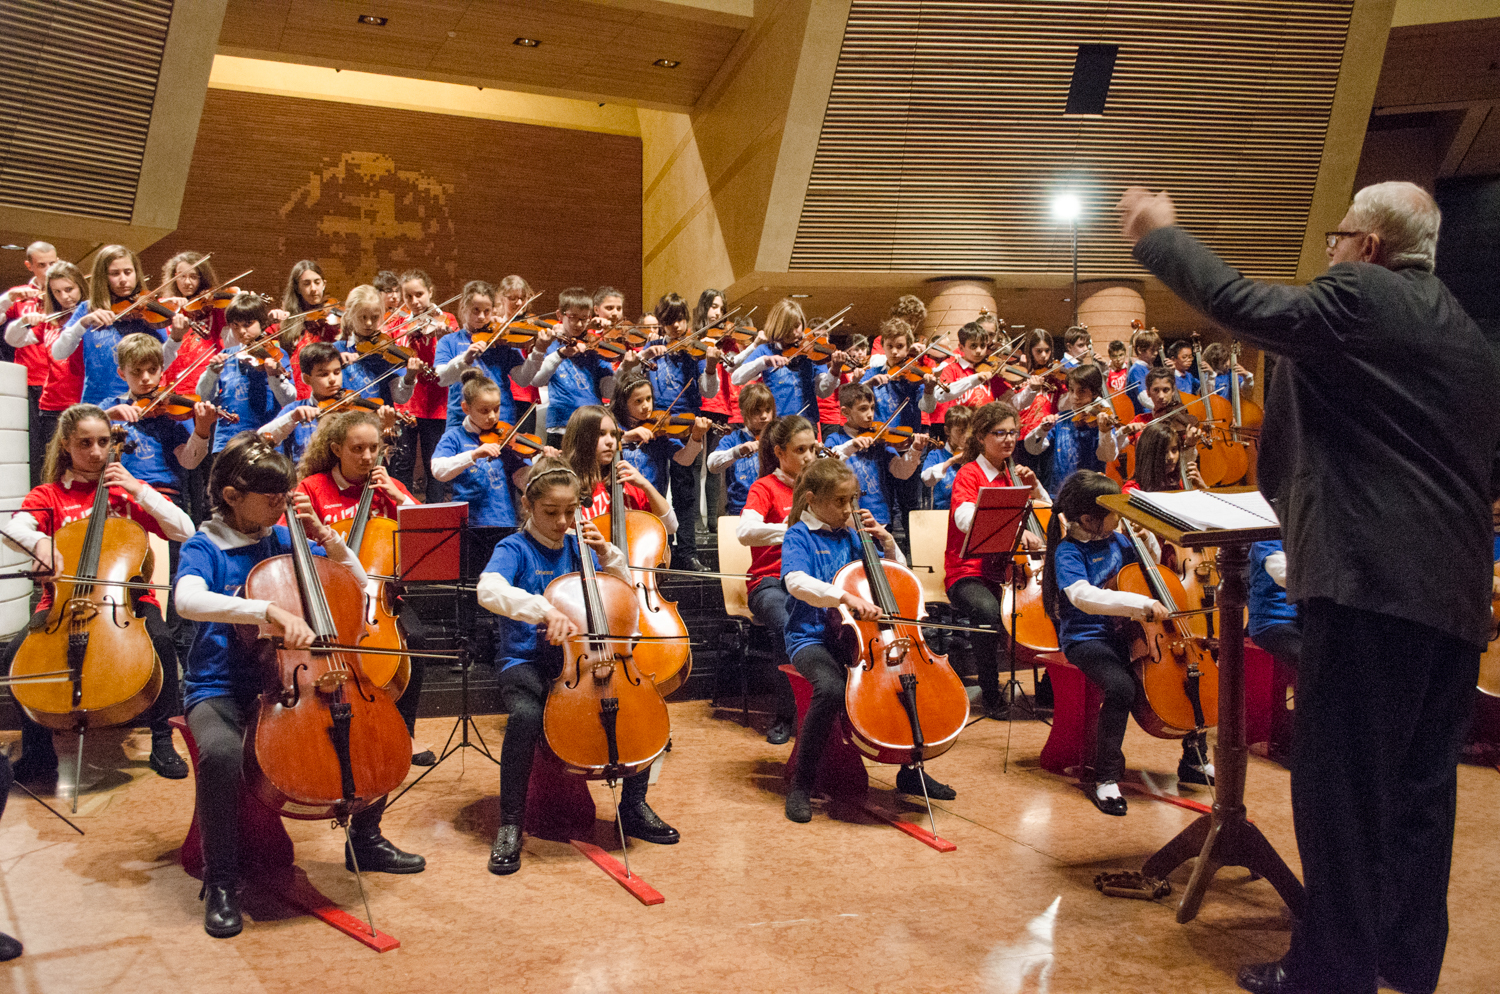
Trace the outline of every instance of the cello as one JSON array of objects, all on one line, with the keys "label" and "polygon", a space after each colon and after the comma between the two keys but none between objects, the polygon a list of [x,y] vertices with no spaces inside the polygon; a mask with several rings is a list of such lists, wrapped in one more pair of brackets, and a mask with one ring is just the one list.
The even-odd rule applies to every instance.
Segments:
[{"label": "cello", "polygon": [[[53,580],[54,598],[44,622],[27,634],[10,666],[11,693],[29,718],[46,728],[78,733],[80,761],[85,730],[124,724],[154,704],[163,682],[163,669],[142,618],[129,602],[129,589],[149,582],[154,560],[145,528],[133,520],[109,514],[109,489],[101,473],[88,518],[59,527],[52,537],[53,548],[65,561],[64,578]],[[104,468],[116,461],[127,444],[123,425],[111,426],[112,445]],[[67,672],[64,681],[45,681],[46,675],[58,673],[60,662]]]},{"label": "cello", "polygon": [[[329,526],[343,538],[348,548],[355,552],[375,586],[365,609],[366,636],[361,645],[386,650],[378,655],[362,654],[360,662],[371,681],[385,689],[394,702],[402,696],[410,679],[411,658],[402,654],[408,646],[399,619],[399,608],[391,585],[395,578],[395,537],[397,522],[387,517],[373,515],[374,487],[371,482],[368,476],[355,514],[352,518],[333,522]],[[375,466],[383,466],[388,446],[377,457]],[[384,437],[389,445],[392,433],[385,433]]]},{"label": "cello", "polygon": [[919,579],[903,565],[881,558],[857,510],[852,518],[860,540],[861,558],[841,568],[832,580],[832,588],[873,602],[882,613],[875,621],[857,620],[842,603],[838,608],[848,636],[858,642],[857,662],[850,667],[845,690],[845,705],[856,748],[879,763],[922,765],[925,760],[944,754],[954,743],[969,718],[969,700],[962,682],[944,657],[933,654],[923,638],[921,621],[927,607]]},{"label": "cello", "polygon": [[637,645],[635,665],[650,676],[663,697],[682,685],[691,673],[692,658],[688,632],[675,602],[664,600],[659,590],[654,570],[666,567],[668,544],[665,525],[651,512],[627,509],[617,469],[621,457],[618,453],[610,469],[610,512],[596,517],[596,526],[626,557],[632,573],[640,607],[639,634],[652,637],[653,641]]},{"label": "cello", "polygon": [[[1014,557],[1012,579],[1001,588],[1001,622],[1011,634],[1016,644],[1037,653],[1060,652],[1060,646],[1055,626],[1046,613],[1043,605],[1041,579],[1043,571],[1041,566],[1042,552],[1018,551]],[[1046,543],[1046,530],[1052,512],[1050,507],[1037,508],[1034,504],[1029,504],[1023,528]],[[1010,472],[1012,481],[1016,478],[1015,460],[1011,460]]]},{"label": "cello", "polygon": [[575,521],[574,534],[579,544],[580,571],[554,578],[542,595],[581,630],[564,644],[564,663],[544,706],[543,733],[549,748],[570,771],[592,779],[618,780],[646,770],[666,749],[670,736],[669,714],[661,693],[636,665],[631,649],[640,612],[635,590],[615,576],[597,573],[590,548],[582,539],[582,523]]},{"label": "cello", "polygon": [[[1216,663],[1199,636],[1195,635],[1183,618],[1174,617],[1164,622],[1141,622],[1141,636],[1133,641],[1130,654],[1138,679],[1138,691],[1132,710],[1138,724],[1148,733],[1158,738],[1179,738],[1217,723],[1218,672]],[[1149,597],[1161,603],[1174,615],[1185,610],[1185,593],[1176,574],[1159,566],[1138,533],[1126,527],[1138,561],[1122,567],[1115,579],[1116,589]]]},{"label": "cello", "polygon": [[243,586],[243,597],[267,601],[304,618],[316,637],[312,648],[289,650],[267,625],[237,627],[240,643],[258,665],[264,681],[258,708],[246,730],[244,771],[247,785],[262,803],[284,817],[307,819],[334,818],[347,829],[349,816],[397,788],[410,770],[410,737],[391,697],[377,686],[364,671],[357,648],[364,626],[364,590],[349,568],[314,554],[291,498],[286,517],[292,553],[268,558],[252,568]]}]

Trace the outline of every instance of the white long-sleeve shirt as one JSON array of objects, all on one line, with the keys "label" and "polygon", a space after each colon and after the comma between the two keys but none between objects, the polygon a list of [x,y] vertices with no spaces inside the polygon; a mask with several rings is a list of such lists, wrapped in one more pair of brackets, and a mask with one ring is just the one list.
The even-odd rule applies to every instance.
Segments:
[{"label": "white long-sleeve shirt", "polygon": [[[541,624],[553,606],[543,595],[530,593],[512,584],[497,573],[483,572],[476,586],[478,603],[493,613],[517,621],[530,624]],[[634,584],[625,555],[613,545],[608,545],[606,551],[599,556],[601,570],[629,584]],[[539,533],[528,520],[523,527],[530,536],[543,545],[554,550],[562,548],[563,542],[554,541]],[[580,554],[587,554],[587,549],[582,549]]]},{"label": "white long-sleeve shirt", "polygon": [[[969,501],[960,504],[952,510],[954,523],[965,535],[970,532],[976,512],[976,502]],[[992,482],[1000,476],[1001,470],[995,466],[981,453],[976,461],[984,473],[987,482]],[[1050,497],[1038,479],[1033,485],[1032,500],[1034,505],[1050,506]]]},{"label": "white long-sleeve shirt", "polygon": [[[179,614],[188,620],[232,624],[261,624],[266,622],[270,601],[249,599],[210,591],[204,577],[186,574],[176,584],[173,595]],[[227,550],[254,544],[270,534],[271,528],[264,529],[254,535],[247,535],[232,528],[217,515],[203,523],[199,530],[205,533],[218,549]],[[337,536],[323,545],[328,559],[349,568],[353,572],[361,587],[366,589],[369,581],[357,556]]]},{"label": "white long-sleeve shirt", "polygon": [[[770,368],[773,356],[768,355],[760,357],[753,361],[736,367],[731,375],[731,383],[737,386],[743,386],[762,376],[765,371]],[[827,371],[819,373],[815,380],[815,392],[817,397],[822,398],[832,396],[840,385],[838,377]]]},{"label": "white long-sleeve shirt", "polygon": [[[786,522],[774,523],[766,523],[761,512],[748,508],[742,510],[736,530],[736,537],[740,544],[751,547],[777,545],[782,544],[788,525]],[[791,487],[795,486],[795,479],[778,467],[773,470],[773,475],[786,486]]]},{"label": "white long-sleeve shirt", "polygon": [[[801,570],[785,575],[784,584],[788,594],[816,607],[833,607],[840,603],[842,594],[836,587]],[[800,519],[811,531],[829,530],[829,526],[810,511],[804,511]],[[885,557],[906,566],[906,560],[892,537],[884,543]]]}]

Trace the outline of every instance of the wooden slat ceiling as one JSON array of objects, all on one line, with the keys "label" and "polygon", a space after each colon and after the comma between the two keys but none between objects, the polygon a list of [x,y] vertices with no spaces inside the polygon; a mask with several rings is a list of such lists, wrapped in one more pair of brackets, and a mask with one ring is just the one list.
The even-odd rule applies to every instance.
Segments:
[{"label": "wooden slat ceiling", "polygon": [[[1186,224],[1209,237],[1248,276],[1291,279],[1295,272],[1339,70],[1353,0],[1054,0],[1048,3],[853,0],[791,261],[792,270],[939,271],[986,274],[1060,272],[1069,268],[1068,242],[1049,213],[1052,197],[1062,189],[1077,190],[1084,200],[1079,266],[1086,273],[1139,272],[1114,228],[1111,207],[1123,187],[1134,182],[1171,190]],[[1121,45],[1105,112],[1097,119],[1063,116],[1078,44],[1097,42]]]},{"label": "wooden slat ceiling", "polygon": [[120,221],[131,221],[173,0],[117,0],[109,6],[77,0],[0,0],[0,14],[8,55],[0,63],[0,204]]},{"label": "wooden slat ceiling", "polygon": [[[355,69],[371,72],[687,108],[695,103],[741,35],[743,28],[580,0],[369,0],[356,4],[338,0],[228,0],[218,51],[227,54]],[[387,25],[376,27],[357,23],[360,13],[388,17]],[[529,49],[512,44],[517,37],[537,39],[542,45]],[[678,61],[676,69],[653,66],[658,58]]]}]

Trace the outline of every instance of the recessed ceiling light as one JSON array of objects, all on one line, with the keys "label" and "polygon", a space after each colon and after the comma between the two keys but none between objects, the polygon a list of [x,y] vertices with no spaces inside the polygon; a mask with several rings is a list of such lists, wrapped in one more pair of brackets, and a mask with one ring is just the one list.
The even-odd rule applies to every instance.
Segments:
[{"label": "recessed ceiling light", "polygon": [[368,14],[363,14],[358,16],[357,23],[372,26],[386,26],[388,19],[386,17]]},{"label": "recessed ceiling light", "polygon": [[795,299],[806,299],[810,297],[810,294],[802,293],[794,293],[789,295]]},{"label": "recessed ceiling light", "polygon": [[657,67],[674,69],[680,66],[680,61],[662,58],[654,61],[652,64]]},{"label": "recessed ceiling light", "polygon": [[541,43],[539,40],[523,37],[519,37],[514,40],[513,44],[518,46],[530,48],[538,47]]},{"label": "recessed ceiling light", "polygon": [[23,246],[15,244],[7,244],[3,245],[0,245],[0,250],[22,250]]}]

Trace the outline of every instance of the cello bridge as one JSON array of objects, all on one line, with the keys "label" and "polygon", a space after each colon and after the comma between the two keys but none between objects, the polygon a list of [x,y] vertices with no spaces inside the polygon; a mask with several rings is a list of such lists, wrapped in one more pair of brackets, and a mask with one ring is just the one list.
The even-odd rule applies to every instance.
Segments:
[{"label": "cello bridge", "polygon": [[67,603],[65,610],[72,620],[76,622],[88,622],[94,620],[99,614],[99,604],[85,597],[76,597],[70,599]]},{"label": "cello bridge", "polygon": [[322,673],[315,682],[315,688],[320,694],[331,695],[336,693],[346,684],[349,675],[347,671],[341,670],[332,670]]},{"label": "cello bridge", "polygon": [[886,664],[893,667],[901,665],[912,648],[912,640],[907,637],[901,637],[884,644],[884,653]]},{"label": "cello bridge", "polygon": [[595,680],[602,681],[607,680],[614,675],[616,665],[615,658],[611,655],[595,658],[592,662],[592,674]]}]

